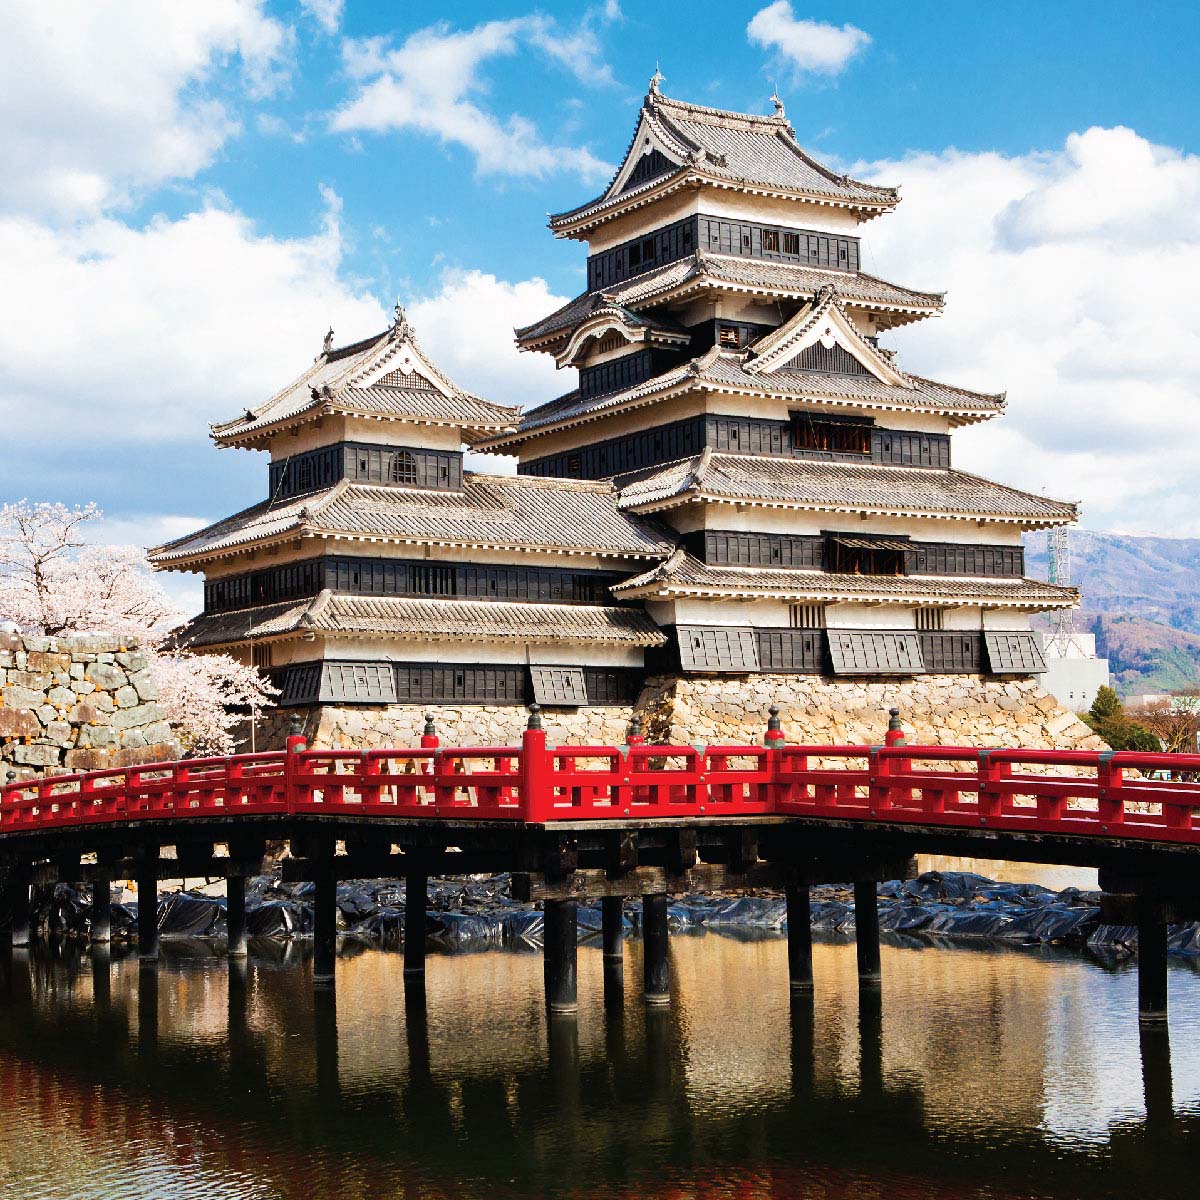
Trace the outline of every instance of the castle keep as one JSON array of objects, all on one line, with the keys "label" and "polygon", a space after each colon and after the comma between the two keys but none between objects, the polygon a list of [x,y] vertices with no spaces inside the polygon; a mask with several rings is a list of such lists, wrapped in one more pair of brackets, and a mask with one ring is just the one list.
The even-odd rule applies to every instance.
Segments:
[{"label": "castle keep", "polygon": [[[1086,734],[1035,686],[1045,664],[1029,627],[1030,614],[1076,604],[1074,591],[1025,578],[1021,533],[1075,521],[1076,509],[954,468],[952,431],[1002,414],[1005,399],[907,373],[886,341],[892,329],[940,314],[944,300],[862,272],[858,227],[895,209],[898,192],[834,173],[802,150],[778,100],[771,117],[726,112],[667,99],[653,79],[621,168],[603,195],[549,221],[554,235],[587,243],[587,292],[516,335],[522,349],[549,354],[578,381],[564,396],[522,413],[463,392],[423,353],[400,308],[390,329],[352,346],[327,345],[301,378],[255,409],[212,428],[217,444],[269,452],[268,497],[252,508],[152,552],[157,567],[205,571],[205,609],[180,635],[192,645],[246,654],[278,681],[284,709],[305,708],[320,739],[382,742],[414,736],[426,708],[440,711],[462,738],[489,741],[516,733],[522,704],[535,699],[550,710],[561,738],[619,737],[634,705],[647,710],[655,734],[691,740],[760,732],[764,700],[793,705],[791,737],[855,733],[855,710],[901,700],[911,721],[937,734],[936,708],[984,724],[956,732],[985,738],[989,721],[1028,743],[1071,741]],[[519,456],[516,477],[464,470],[463,446]]]}]

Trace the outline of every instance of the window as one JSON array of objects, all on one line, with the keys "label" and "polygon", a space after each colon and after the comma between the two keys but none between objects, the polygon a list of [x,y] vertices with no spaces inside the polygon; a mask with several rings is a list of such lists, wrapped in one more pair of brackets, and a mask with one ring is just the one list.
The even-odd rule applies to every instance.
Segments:
[{"label": "window", "polygon": [[764,252],[778,252],[780,235],[778,231],[768,230],[764,230],[762,234],[762,248]]},{"label": "window", "polygon": [[702,672],[719,671],[735,673],[757,672],[760,668],[756,639],[753,629],[732,627],[722,628],[678,627],[678,643],[682,670],[689,672]]},{"label": "window", "polygon": [[391,483],[415,487],[418,483],[418,471],[416,459],[410,452],[398,452],[393,455],[390,471]]},{"label": "window", "polygon": [[829,634],[829,648],[834,673],[841,675],[878,675],[893,674],[906,675],[926,672],[917,633],[833,630]]},{"label": "window", "polygon": [[826,625],[826,606],[822,604],[792,604],[790,608],[790,627],[796,629],[823,629]]},{"label": "window", "polygon": [[906,555],[911,549],[911,543],[903,539],[872,535],[862,536],[846,534],[833,534],[828,539],[825,556],[826,570],[834,573],[876,576],[906,574]]},{"label": "window", "polygon": [[580,477],[582,473],[581,458],[580,454],[572,454],[567,456],[566,467],[566,475],[571,478],[576,478]]},{"label": "window", "polygon": [[785,233],[783,236],[783,253],[789,255],[799,255],[800,251],[800,238],[799,234],[793,233]]},{"label": "window", "polygon": [[724,348],[738,348],[741,343],[740,332],[737,326],[729,325],[720,325],[718,335],[719,345]]},{"label": "window", "polygon": [[990,669],[993,674],[1029,674],[1045,672],[1047,668],[1043,654],[1032,633],[1018,632],[1009,633],[997,632],[985,632],[984,639]]},{"label": "window", "polygon": [[256,668],[264,671],[270,669],[272,662],[272,649],[270,645],[253,644],[251,652],[252,656],[252,665]]},{"label": "window", "polygon": [[530,665],[535,702],[545,706],[575,707],[587,704],[587,698],[583,667],[562,667]]},{"label": "window", "polygon": [[918,630],[929,631],[940,631],[944,629],[944,622],[945,610],[940,608],[920,608],[915,611],[915,625]]},{"label": "window", "polygon": [[872,423],[852,420],[838,421],[816,418],[810,414],[802,412],[792,412],[792,428],[793,450],[798,451],[818,451],[869,456],[871,452]]}]

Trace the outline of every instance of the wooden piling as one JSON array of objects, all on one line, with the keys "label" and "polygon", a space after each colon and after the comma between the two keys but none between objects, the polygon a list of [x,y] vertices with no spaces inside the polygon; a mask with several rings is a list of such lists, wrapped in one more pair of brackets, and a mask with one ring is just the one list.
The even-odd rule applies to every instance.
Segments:
[{"label": "wooden piling", "polygon": [[108,944],[111,940],[111,877],[105,874],[97,874],[93,877],[90,916],[90,941],[94,944]]},{"label": "wooden piling", "polygon": [[158,911],[158,881],[156,867],[152,865],[139,868],[135,879],[138,895],[138,947],[140,960],[152,962],[158,958],[159,944]]},{"label": "wooden piling", "polygon": [[623,960],[624,947],[623,916],[623,899],[618,896],[606,896],[601,898],[603,959],[608,960]]},{"label": "wooden piling", "polygon": [[14,947],[24,947],[30,944],[30,886],[27,876],[20,872],[12,872],[3,886],[3,911],[10,944]]},{"label": "wooden piling", "polygon": [[1145,1024],[1166,1023],[1168,1014],[1167,989],[1167,926],[1159,904],[1149,899],[1139,899],[1137,906],[1138,942],[1138,992],[1139,1020]]},{"label": "wooden piling", "polygon": [[668,899],[664,893],[643,895],[642,927],[643,942],[644,998],[649,1005],[669,1003],[670,978],[669,963]]},{"label": "wooden piling", "polygon": [[788,885],[785,890],[788,934],[788,959],[790,988],[794,991],[812,991],[813,985],[810,887],[805,885]]},{"label": "wooden piling", "polygon": [[428,877],[424,874],[410,874],[406,876],[405,889],[404,940],[403,948],[404,958],[404,973],[406,977],[424,977],[426,966],[426,918],[428,891]]},{"label": "wooden piling", "polygon": [[573,900],[545,901],[544,910],[544,972],[547,1007],[551,1014],[568,1014],[577,1012],[577,902]]},{"label": "wooden piling", "polygon": [[330,857],[322,860],[316,873],[314,897],[314,946],[313,983],[317,986],[332,986],[334,982],[337,949],[336,932],[337,907],[336,902],[336,877]]},{"label": "wooden piling", "polygon": [[246,921],[245,876],[227,876],[226,885],[227,954],[232,958],[245,958],[248,953],[248,943]]},{"label": "wooden piling", "polygon": [[881,980],[880,939],[876,883],[872,881],[860,881],[854,883],[854,906],[856,926],[856,951],[860,986],[878,986]]}]

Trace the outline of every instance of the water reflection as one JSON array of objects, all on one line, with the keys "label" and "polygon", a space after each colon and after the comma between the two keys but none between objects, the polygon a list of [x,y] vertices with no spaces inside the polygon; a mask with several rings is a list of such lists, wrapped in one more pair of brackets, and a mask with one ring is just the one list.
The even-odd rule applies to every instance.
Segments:
[{"label": "water reflection", "polygon": [[[0,955],[0,1193],[22,1200],[44,1197],[403,1197],[555,1195],[651,1197],[1066,1196],[1187,1195],[1200,1132],[1200,1056],[1186,1032],[1200,1013],[1200,977],[1172,970],[1174,1047],[1159,1030],[1139,1034],[1131,972],[1049,953],[884,947],[884,988],[858,991],[853,945],[815,945],[815,993],[789,992],[783,941],[738,942],[711,936],[672,940],[672,1006],[652,1009],[615,986],[598,950],[580,949],[580,1017],[546,1020],[538,957],[500,954],[430,959],[427,985],[403,984],[401,956],[371,952],[341,958],[337,990],[314,992],[303,951],[276,947],[229,964],[204,948],[166,944],[156,969],[102,947],[87,955],[68,945]],[[627,946],[629,977],[640,978],[640,946]]]}]

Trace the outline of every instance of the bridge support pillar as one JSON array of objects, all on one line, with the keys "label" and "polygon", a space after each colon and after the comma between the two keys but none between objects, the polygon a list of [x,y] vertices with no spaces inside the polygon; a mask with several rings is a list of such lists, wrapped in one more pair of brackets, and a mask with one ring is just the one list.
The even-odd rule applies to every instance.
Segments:
[{"label": "bridge support pillar", "polygon": [[140,868],[135,879],[138,895],[138,939],[139,959],[148,962],[157,960],[159,951],[158,902],[158,882],[156,869],[152,866]]},{"label": "bridge support pillar", "polygon": [[8,877],[3,886],[2,904],[4,921],[11,945],[15,947],[24,947],[30,944],[30,884],[24,872],[14,871]]},{"label": "bridge support pillar", "polygon": [[111,940],[111,876],[99,873],[93,876],[90,915],[90,941],[94,944],[108,944]]},{"label": "bridge support pillar", "polygon": [[805,885],[787,885],[785,892],[787,915],[789,980],[791,991],[811,991],[813,987],[810,887]]},{"label": "bridge support pillar", "polygon": [[337,908],[336,897],[336,878],[331,855],[322,859],[316,872],[314,896],[314,946],[313,983],[317,986],[334,986],[337,948],[336,931]]},{"label": "bridge support pillar", "polygon": [[405,876],[405,904],[403,949],[405,978],[414,981],[424,979],[426,968],[427,911],[428,895],[428,875],[412,873]]},{"label": "bridge support pillar", "polygon": [[664,892],[643,895],[642,927],[643,937],[644,1000],[652,1005],[669,1003],[670,978],[669,959],[668,898]]},{"label": "bridge support pillar", "polygon": [[876,883],[872,881],[855,881],[854,886],[854,906],[856,926],[856,946],[858,971],[860,987],[873,987],[881,984],[881,968],[879,922]]},{"label": "bridge support pillar", "polygon": [[244,958],[248,955],[246,920],[245,885],[245,876],[227,876],[226,883],[227,954],[232,958]]},{"label": "bridge support pillar", "polygon": [[1138,944],[1138,998],[1140,1022],[1148,1025],[1161,1024],[1167,1022],[1167,927],[1160,905],[1149,899],[1139,899],[1137,906]]},{"label": "bridge support pillar", "polygon": [[619,896],[606,896],[601,898],[603,958],[606,964],[612,961],[623,961],[623,898]]},{"label": "bridge support pillar", "polygon": [[547,1007],[551,1015],[576,1013],[577,1009],[577,902],[573,900],[547,900],[544,905],[544,975]]}]

